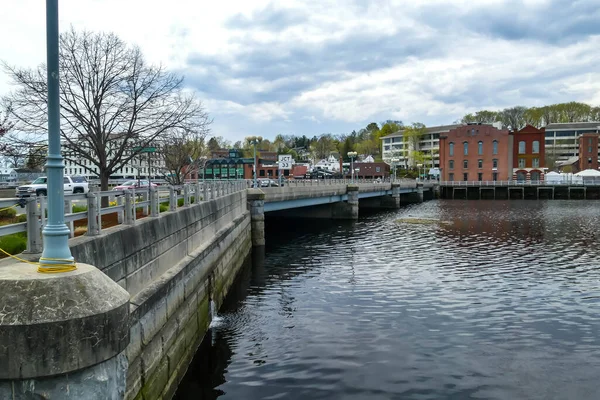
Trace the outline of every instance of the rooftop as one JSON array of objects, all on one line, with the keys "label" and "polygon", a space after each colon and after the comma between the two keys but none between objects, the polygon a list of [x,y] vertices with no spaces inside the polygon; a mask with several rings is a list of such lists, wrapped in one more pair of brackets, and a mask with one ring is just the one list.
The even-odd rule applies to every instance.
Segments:
[{"label": "rooftop", "polygon": [[600,129],[600,122],[573,122],[571,123],[554,123],[546,125],[546,131],[553,130],[557,130],[580,129]]},{"label": "rooftop", "polygon": [[[426,133],[435,133],[448,132],[449,130],[465,125],[463,124],[453,124],[451,125],[447,125],[437,126],[427,127],[426,129]],[[398,137],[402,137],[403,135],[403,130],[402,130],[380,138],[381,139],[391,138]]]}]

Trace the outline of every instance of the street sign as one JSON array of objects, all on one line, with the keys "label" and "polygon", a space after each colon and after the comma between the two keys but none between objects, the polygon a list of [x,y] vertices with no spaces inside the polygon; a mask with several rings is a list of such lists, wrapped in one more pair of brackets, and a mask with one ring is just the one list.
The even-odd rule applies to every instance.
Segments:
[{"label": "street sign", "polygon": [[133,151],[137,152],[146,153],[152,153],[156,152],[156,148],[154,147],[135,147],[134,146]]},{"label": "street sign", "polygon": [[291,155],[279,155],[278,158],[279,169],[284,170],[292,170],[293,160]]}]

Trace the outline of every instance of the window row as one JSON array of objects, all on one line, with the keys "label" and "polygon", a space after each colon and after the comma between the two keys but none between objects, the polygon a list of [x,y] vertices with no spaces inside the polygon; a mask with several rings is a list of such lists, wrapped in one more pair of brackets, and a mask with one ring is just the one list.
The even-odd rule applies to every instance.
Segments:
[{"label": "window row", "polygon": [[[532,154],[539,154],[540,150],[540,142],[538,141],[533,141],[532,144]],[[519,141],[518,148],[518,153],[521,154],[526,154],[526,142],[524,141]]]},{"label": "window row", "polygon": [[[498,152],[498,142],[499,141],[495,140],[492,143],[492,152],[494,155],[499,153]],[[469,153],[469,143],[465,141],[464,143],[463,141],[463,155],[468,155]],[[483,155],[483,143],[484,142],[480,141],[477,144],[477,149],[478,155]],[[450,142],[449,145],[449,154],[450,156],[454,156],[455,146],[454,142]],[[538,149],[539,147],[539,142],[538,144]]]},{"label": "window row", "polygon": [[[498,168],[498,159],[493,159],[492,162],[492,168]],[[449,160],[449,169],[454,169],[455,165],[454,160]],[[478,168],[483,168],[483,161],[484,160],[481,159],[477,160]],[[464,169],[468,168],[468,160],[463,160],[463,167]]]},{"label": "window row", "polygon": [[[540,166],[540,159],[538,158],[532,158],[532,167],[535,168],[539,168]],[[525,168],[526,166],[526,159],[524,158],[519,158],[518,161],[518,167],[521,168]]]}]

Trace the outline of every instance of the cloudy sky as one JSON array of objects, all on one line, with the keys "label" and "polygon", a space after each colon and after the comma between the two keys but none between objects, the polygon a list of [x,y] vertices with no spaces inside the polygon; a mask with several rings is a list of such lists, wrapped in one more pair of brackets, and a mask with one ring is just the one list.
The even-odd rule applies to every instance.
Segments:
[{"label": "cloudy sky", "polygon": [[[304,0],[239,0],[217,1],[179,0],[60,0],[61,28],[113,31],[129,42],[139,45],[151,62],[160,63],[185,76],[187,86],[197,91],[214,119],[213,133],[234,141],[253,133],[271,137],[279,133],[315,135],[326,132],[343,133],[363,127],[369,122],[391,119],[430,125],[451,123],[466,113],[480,109],[498,109],[515,105],[534,106],[566,101],[581,101],[600,106],[600,2],[596,0]],[[1,0],[0,59],[15,65],[34,66],[45,60],[44,0]],[[6,75],[0,71],[0,95],[10,90]]]}]

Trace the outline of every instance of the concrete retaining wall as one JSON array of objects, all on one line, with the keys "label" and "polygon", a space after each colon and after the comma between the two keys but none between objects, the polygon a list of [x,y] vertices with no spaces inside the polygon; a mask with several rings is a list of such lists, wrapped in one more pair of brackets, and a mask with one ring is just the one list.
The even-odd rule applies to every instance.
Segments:
[{"label": "concrete retaining wall", "polygon": [[123,287],[131,294],[131,316],[130,343],[126,351],[129,366],[128,373],[126,399],[141,399],[148,400],[172,397],[210,323],[210,304],[211,298],[218,309],[239,269],[251,251],[251,231],[246,190],[210,201],[138,221],[135,226],[122,226],[108,230],[99,237],[82,237],[72,240],[72,252],[77,261],[95,265]]}]

